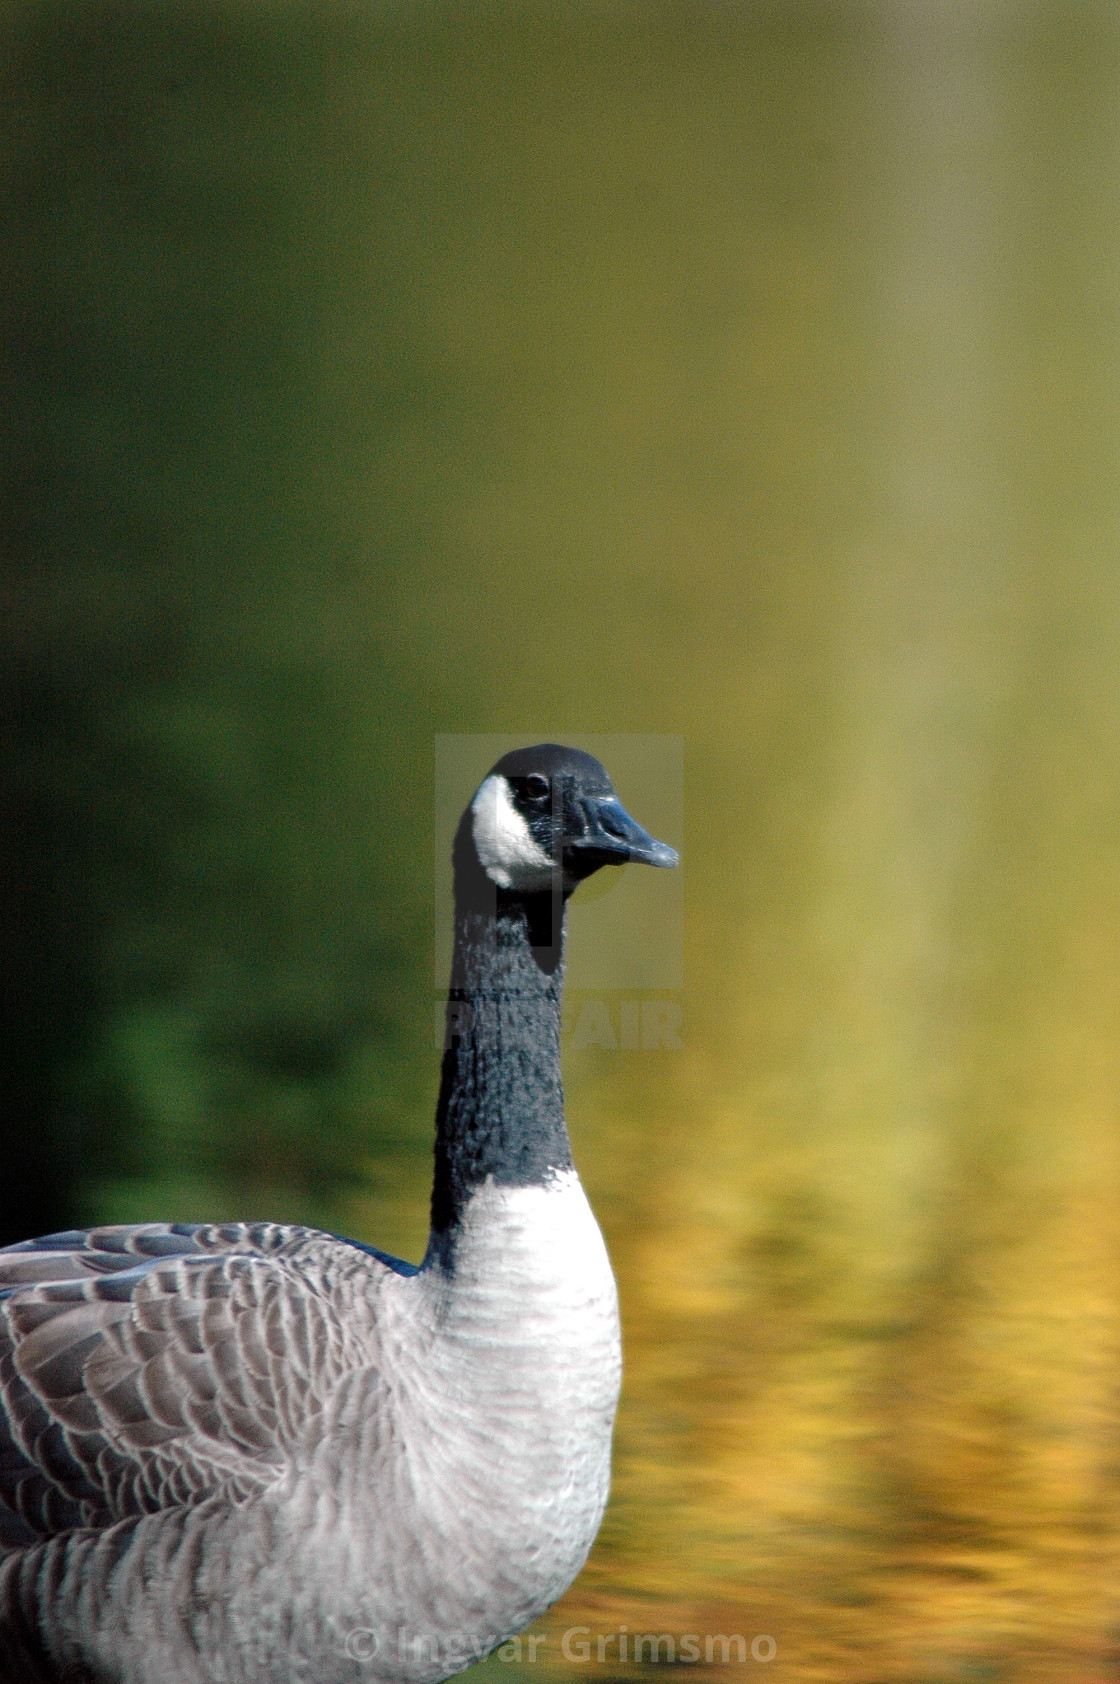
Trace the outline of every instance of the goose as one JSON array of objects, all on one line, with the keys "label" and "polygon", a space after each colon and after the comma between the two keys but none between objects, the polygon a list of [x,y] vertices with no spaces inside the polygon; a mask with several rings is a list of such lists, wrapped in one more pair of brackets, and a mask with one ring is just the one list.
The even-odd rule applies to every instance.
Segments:
[{"label": "goose", "polygon": [[604,1514],[621,1365],[617,1294],[604,1243],[573,1166],[563,1107],[559,1034],[566,902],[597,869],[633,861],[672,867],[678,856],[628,817],[602,765],[586,753],[547,742],[500,758],[465,810],[454,841],[455,939],[437,1117],[430,1239],[420,1267],[358,1242],[293,1225],[151,1223],[59,1232],[0,1250],[0,1678],[19,1684],[436,1684],[522,1630],[562,1594],[582,1567]]}]

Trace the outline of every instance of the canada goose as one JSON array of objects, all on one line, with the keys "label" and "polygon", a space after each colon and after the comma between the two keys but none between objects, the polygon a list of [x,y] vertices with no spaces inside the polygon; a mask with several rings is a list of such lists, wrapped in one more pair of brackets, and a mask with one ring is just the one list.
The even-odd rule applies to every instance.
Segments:
[{"label": "canada goose", "polygon": [[271,1224],[114,1226],[52,1235],[0,1251],[0,1679],[12,1684],[429,1684],[457,1672],[541,1614],[566,1588],[584,1563],[604,1510],[621,1361],[615,1286],[601,1236],[571,1163],[558,1063],[564,909],[570,893],[597,868],[631,860],[669,867],[677,856],[627,817],[601,764],[585,753],[546,743],[499,759],[462,817],[455,844],[456,931],[437,1127],[430,1244],[421,1267],[311,1229]]}]

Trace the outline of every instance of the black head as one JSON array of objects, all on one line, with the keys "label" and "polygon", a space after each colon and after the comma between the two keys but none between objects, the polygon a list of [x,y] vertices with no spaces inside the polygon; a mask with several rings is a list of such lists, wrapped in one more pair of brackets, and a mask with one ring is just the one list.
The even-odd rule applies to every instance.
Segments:
[{"label": "black head", "polygon": [[603,866],[639,862],[662,867],[676,866],[678,857],[673,849],[651,837],[625,812],[600,761],[579,750],[548,743],[511,752],[500,759],[482,783],[464,817],[460,833],[464,847],[468,841],[478,865],[494,888],[519,897],[549,891],[570,894],[581,881]]}]

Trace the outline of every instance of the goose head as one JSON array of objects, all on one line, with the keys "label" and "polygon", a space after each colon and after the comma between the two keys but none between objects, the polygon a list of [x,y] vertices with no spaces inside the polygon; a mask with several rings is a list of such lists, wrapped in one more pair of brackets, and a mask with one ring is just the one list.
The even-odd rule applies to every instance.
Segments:
[{"label": "goose head", "polygon": [[671,847],[653,838],[625,811],[601,762],[586,753],[551,742],[509,752],[495,764],[476,792],[461,824],[457,864],[467,852],[493,889],[518,897],[557,891],[567,898],[582,881],[601,868],[635,862],[660,867],[675,867],[679,857]]}]

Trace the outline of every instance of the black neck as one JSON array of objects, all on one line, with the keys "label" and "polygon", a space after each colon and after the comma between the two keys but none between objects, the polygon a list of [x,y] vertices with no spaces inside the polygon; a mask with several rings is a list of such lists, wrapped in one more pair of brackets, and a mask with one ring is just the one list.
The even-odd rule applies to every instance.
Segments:
[{"label": "black neck", "polygon": [[548,893],[517,898],[461,881],[457,886],[455,948],[447,1013],[447,1033],[438,1106],[432,1210],[433,1237],[453,1230],[472,1191],[489,1179],[503,1187],[542,1185],[552,1171],[568,1169],[572,1163],[564,1115],[560,1065],[560,1007],[563,976],[563,899]]}]

